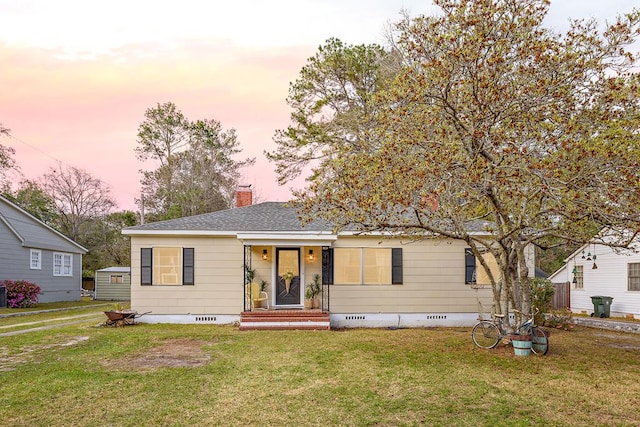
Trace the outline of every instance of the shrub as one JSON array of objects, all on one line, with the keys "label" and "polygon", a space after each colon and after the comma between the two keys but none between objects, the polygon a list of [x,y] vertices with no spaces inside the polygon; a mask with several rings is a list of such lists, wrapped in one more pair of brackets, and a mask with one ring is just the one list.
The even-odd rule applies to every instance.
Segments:
[{"label": "shrub", "polygon": [[574,324],[572,322],[572,310],[568,308],[563,310],[555,310],[549,313],[545,321],[545,326],[565,330],[570,330],[574,328]]},{"label": "shrub", "polygon": [[535,317],[535,323],[539,325],[543,325],[545,318],[545,314],[549,311],[553,297],[555,292],[555,288],[551,282],[547,279],[538,278],[534,278],[529,281],[531,292],[531,306],[537,308],[538,312]]},{"label": "shrub", "polygon": [[6,287],[7,301],[8,308],[24,308],[36,306],[38,301],[37,295],[42,291],[39,286],[33,283],[21,280],[16,281],[7,280],[0,282]]}]

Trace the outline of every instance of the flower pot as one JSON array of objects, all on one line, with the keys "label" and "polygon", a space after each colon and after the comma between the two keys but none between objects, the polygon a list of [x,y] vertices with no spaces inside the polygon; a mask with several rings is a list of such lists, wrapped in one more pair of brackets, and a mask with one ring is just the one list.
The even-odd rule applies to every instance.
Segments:
[{"label": "flower pot", "polygon": [[313,299],[305,299],[304,302],[304,309],[312,309],[314,305],[314,303]]},{"label": "flower pot", "polygon": [[528,356],[531,354],[532,342],[532,337],[529,335],[524,335],[512,334],[511,337],[512,345],[514,349],[514,354],[518,356]]},{"label": "flower pot", "polygon": [[286,292],[288,295],[290,287],[291,283],[291,279],[285,279],[285,281],[284,279]]},{"label": "flower pot", "polygon": [[318,309],[320,308],[320,298],[316,297],[313,300],[313,308]]}]

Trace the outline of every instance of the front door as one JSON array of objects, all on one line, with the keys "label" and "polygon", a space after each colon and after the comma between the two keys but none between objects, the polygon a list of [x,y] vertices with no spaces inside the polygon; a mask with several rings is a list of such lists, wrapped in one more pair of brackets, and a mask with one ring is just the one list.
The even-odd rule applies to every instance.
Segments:
[{"label": "front door", "polygon": [[300,252],[299,248],[276,248],[276,263],[277,267],[276,274],[276,305],[297,305],[301,304],[300,268]]}]

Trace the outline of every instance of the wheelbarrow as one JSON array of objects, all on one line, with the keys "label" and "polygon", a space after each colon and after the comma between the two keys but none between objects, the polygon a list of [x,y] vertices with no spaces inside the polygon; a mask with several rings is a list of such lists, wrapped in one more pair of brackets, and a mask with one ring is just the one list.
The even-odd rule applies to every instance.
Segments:
[{"label": "wheelbarrow", "polygon": [[151,312],[139,314],[134,310],[113,310],[109,311],[105,311],[104,313],[107,317],[105,324],[105,326],[120,326],[133,325],[136,319]]}]

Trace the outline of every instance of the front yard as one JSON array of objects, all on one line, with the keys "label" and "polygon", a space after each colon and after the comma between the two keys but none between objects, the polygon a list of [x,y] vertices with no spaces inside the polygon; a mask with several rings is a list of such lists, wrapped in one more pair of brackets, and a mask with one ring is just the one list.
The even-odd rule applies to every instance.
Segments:
[{"label": "front yard", "polygon": [[640,424],[640,336],[585,328],[569,332],[553,330],[548,357],[515,357],[510,346],[485,351],[472,346],[469,328],[437,329],[253,332],[240,332],[233,326],[181,325],[138,325],[119,328],[97,327],[94,319],[85,323],[6,337],[0,341],[0,419],[3,425],[22,426],[79,425],[162,426],[181,425],[504,425],[636,425]]}]

